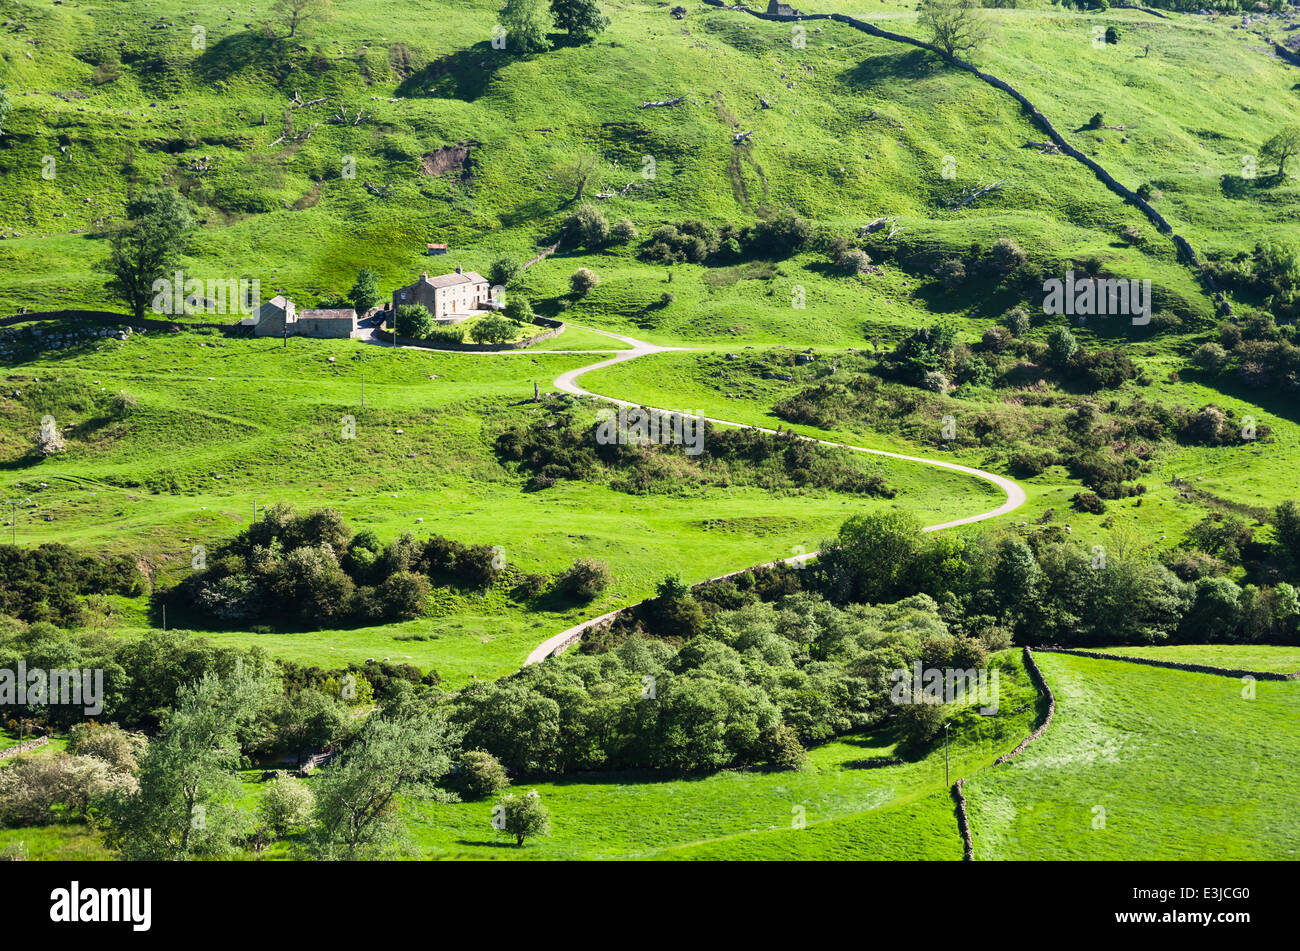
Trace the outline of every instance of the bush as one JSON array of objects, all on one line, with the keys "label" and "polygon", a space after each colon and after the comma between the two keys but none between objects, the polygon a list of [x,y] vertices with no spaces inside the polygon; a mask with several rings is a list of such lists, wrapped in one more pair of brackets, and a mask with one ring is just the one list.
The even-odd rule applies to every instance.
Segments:
[{"label": "bush", "polygon": [[142,734],[126,732],[116,725],[89,722],[76,724],[70,729],[67,747],[68,752],[76,755],[94,757],[103,761],[116,773],[135,773],[139,758],[147,742]]},{"label": "bush", "polygon": [[489,269],[488,278],[492,286],[508,287],[522,272],[522,264],[515,256],[503,256],[492,263]]},{"label": "bush", "polygon": [[599,284],[600,279],[594,272],[586,268],[579,268],[570,276],[570,285],[573,293],[577,296],[584,296]]},{"label": "bush", "polygon": [[1076,339],[1070,331],[1063,327],[1055,327],[1047,338],[1051,363],[1059,368],[1065,367],[1074,356],[1078,349],[1078,345]]},{"label": "bush", "polygon": [[403,621],[420,617],[424,611],[424,604],[431,590],[427,578],[410,571],[398,571],[383,580],[375,591],[375,598],[379,609],[385,619]]},{"label": "bush", "polygon": [[557,589],[569,596],[584,603],[592,600],[600,595],[612,580],[612,576],[607,564],[588,558],[578,558],[557,580]]},{"label": "bush", "polygon": [[995,353],[999,353],[1005,350],[1011,343],[1012,335],[1007,329],[999,326],[987,328],[982,337],[982,342],[985,348]]},{"label": "bush", "polygon": [[432,316],[426,308],[416,304],[404,304],[398,306],[395,313],[395,326],[397,334],[407,337],[420,339],[429,337],[436,324]]},{"label": "bush", "polygon": [[522,847],[527,837],[548,836],[550,832],[550,814],[537,792],[533,790],[523,796],[512,794],[503,797],[496,805],[493,811],[493,824],[502,834],[515,837],[517,846]]},{"label": "bush", "polygon": [[784,723],[780,723],[766,729],[760,736],[758,743],[758,757],[773,768],[799,770],[806,764],[806,751],[800,742],[796,731]]},{"label": "bush", "polygon": [[508,317],[497,314],[490,314],[476,321],[469,329],[469,336],[477,343],[482,344],[499,345],[508,342],[518,334],[520,325]]},{"label": "bush", "polygon": [[460,758],[458,779],[465,798],[471,800],[480,800],[497,794],[509,786],[509,778],[506,770],[497,758],[482,750],[472,750],[464,752]]},{"label": "bush", "polygon": [[536,316],[530,303],[526,298],[516,295],[510,299],[501,312],[509,319],[521,324],[534,322]]},{"label": "bush", "polygon": [[1013,336],[1018,338],[1023,336],[1029,329],[1030,321],[1028,313],[1022,307],[1015,307],[1004,315],[1003,322]]},{"label": "bush", "polygon": [[871,264],[871,259],[865,252],[859,249],[850,248],[839,253],[836,259],[836,267],[847,274],[858,274],[867,270]]},{"label": "bush", "polygon": [[925,389],[937,393],[942,393],[947,390],[949,383],[948,379],[942,371],[936,370],[929,370],[924,373],[921,380],[921,386]]},{"label": "bush", "polygon": [[1104,513],[1106,509],[1104,502],[1095,492],[1084,490],[1073,495],[1070,500],[1074,508],[1081,512],[1098,515]]},{"label": "bush", "polygon": [[258,804],[258,811],[263,826],[277,836],[281,837],[305,829],[310,823],[314,806],[314,795],[306,784],[281,772],[270,782]]},{"label": "bush", "polygon": [[590,203],[584,203],[578,210],[566,217],[563,226],[568,234],[574,237],[579,244],[593,249],[602,247],[608,243],[611,232],[610,225],[602,212]]},{"label": "bush", "polygon": [[903,738],[900,746],[913,753],[921,752],[930,743],[943,727],[947,718],[945,705],[940,702],[915,698],[913,702],[902,703],[897,706],[896,717]]},{"label": "bush", "polygon": [[1000,279],[1005,279],[1027,263],[1027,256],[1011,239],[1003,238],[994,242],[985,259],[986,265],[993,274]]},{"label": "bush", "polygon": [[613,225],[610,232],[610,239],[613,244],[624,245],[636,240],[639,235],[637,230],[633,224],[629,219],[623,219]]},{"label": "bush", "polygon": [[1208,372],[1217,374],[1226,366],[1228,359],[1228,354],[1220,344],[1212,342],[1207,342],[1199,347],[1192,355],[1192,362],[1200,368]]}]

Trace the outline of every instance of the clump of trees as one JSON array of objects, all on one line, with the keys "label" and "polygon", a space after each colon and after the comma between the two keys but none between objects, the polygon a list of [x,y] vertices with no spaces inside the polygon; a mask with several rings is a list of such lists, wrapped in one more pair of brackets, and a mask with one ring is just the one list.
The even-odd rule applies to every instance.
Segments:
[{"label": "clump of trees", "polygon": [[421,615],[433,580],[476,588],[491,586],[499,573],[496,550],[486,545],[469,546],[436,535],[422,542],[407,534],[383,545],[369,530],[353,535],[338,513],[328,508],[298,515],[286,504],[268,508],[260,520],[213,554],[206,565],[178,584],[170,599],[211,622],[247,624],[257,622],[305,626],[410,620]]},{"label": "clump of trees", "polygon": [[540,52],[551,49],[551,43],[545,31],[552,25],[564,31],[569,40],[575,42],[588,42],[608,28],[610,20],[604,13],[599,0],[550,0],[549,15],[544,7],[544,0],[507,0],[499,14],[508,48],[522,54]]},{"label": "clump of trees", "polygon": [[661,226],[653,231],[641,250],[641,257],[646,261],[669,264],[685,262],[715,264],[732,262],[747,258],[783,259],[811,247],[816,231],[809,221],[792,212],[784,212],[745,226],[727,224],[717,227],[697,219]]},{"label": "clump of trees", "polygon": [[1229,259],[1211,257],[1206,266],[1215,279],[1225,286],[1258,302],[1264,311],[1283,321],[1295,321],[1300,315],[1300,246],[1272,242],[1257,244],[1251,252],[1239,252]]},{"label": "clump of trees", "polygon": [[[521,471],[530,473],[529,488],[546,490],[560,480],[587,481],[608,479],[611,488],[635,494],[666,494],[694,491],[706,485],[751,484],[774,490],[816,488],[889,498],[895,493],[879,473],[862,468],[848,451],[824,446],[791,433],[777,435],[742,429],[716,427],[705,421],[698,422],[697,454],[688,454],[689,446],[671,440],[638,445],[630,432],[627,441],[609,442],[601,437],[602,422],[580,428],[569,415],[502,432],[494,446],[500,461],[516,464]],[[672,414],[653,414],[657,427],[671,427]]]},{"label": "clump of trees", "polygon": [[0,615],[32,622],[49,622],[62,627],[79,627],[88,623],[89,615],[81,597],[94,594],[107,594],[134,597],[143,592],[146,582],[134,560],[127,556],[82,553],[61,543],[46,543],[34,548],[0,545]]}]

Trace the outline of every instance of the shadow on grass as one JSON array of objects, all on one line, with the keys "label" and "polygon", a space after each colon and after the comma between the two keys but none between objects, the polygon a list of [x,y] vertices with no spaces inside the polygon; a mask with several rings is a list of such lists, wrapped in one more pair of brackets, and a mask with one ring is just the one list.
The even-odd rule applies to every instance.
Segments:
[{"label": "shadow on grass", "polygon": [[940,64],[939,60],[927,51],[917,49],[910,52],[882,54],[866,57],[856,65],[842,72],[839,77],[845,84],[857,87],[868,86],[891,79],[919,79],[930,75],[936,71]]},{"label": "shadow on grass", "polygon": [[1260,175],[1252,179],[1237,175],[1223,174],[1220,179],[1220,190],[1225,197],[1239,199],[1254,198],[1257,191],[1275,188],[1284,182],[1285,176],[1276,174],[1268,175]]},{"label": "shadow on grass", "polygon": [[455,841],[458,845],[467,846],[516,850],[520,850],[520,847],[511,842],[500,840],[479,840],[459,839]]},{"label": "shadow on grass", "polygon": [[483,41],[467,49],[454,51],[432,61],[406,78],[396,89],[396,96],[407,98],[423,97],[451,99],[474,102],[483,96],[497,72],[514,58],[491,48],[490,42]]}]

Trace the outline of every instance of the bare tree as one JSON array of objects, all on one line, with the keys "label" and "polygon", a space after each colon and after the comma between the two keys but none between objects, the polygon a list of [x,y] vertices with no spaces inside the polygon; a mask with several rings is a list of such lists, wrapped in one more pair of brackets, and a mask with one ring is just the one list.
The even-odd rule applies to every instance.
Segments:
[{"label": "bare tree", "polygon": [[287,22],[289,27],[289,37],[295,37],[299,27],[309,20],[320,20],[327,19],[329,14],[331,5],[328,0],[278,0],[272,9],[276,17]]},{"label": "bare tree", "polygon": [[588,153],[584,153],[575,158],[563,167],[559,173],[559,181],[563,186],[576,189],[573,201],[581,201],[587,184],[596,173],[600,163],[595,155]]},{"label": "bare tree", "polygon": [[962,53],[976,50],[986,42],[989,36],[989,27],[978,0],[922,0],[918,22],[929,31],[932,42],[951,57]]}]

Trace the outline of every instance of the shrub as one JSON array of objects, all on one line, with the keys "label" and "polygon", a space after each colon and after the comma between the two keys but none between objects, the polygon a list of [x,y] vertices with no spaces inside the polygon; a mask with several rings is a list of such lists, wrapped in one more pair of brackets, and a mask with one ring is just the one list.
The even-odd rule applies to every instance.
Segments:
[{"label": "shrub", "polygon": [[395,620],[410,620],[422,616],[424,603],[430,592],[430,587],[427,578],[410,571],[398,571],[383,580],[374,592],[377,605],[385,618]]},{"label": "shrub", "polygon": [[579,268],[570,276],[570,285],[573,293],[577,296],[584,296],[599,284],[600,279],[594,272],[586,268]]},{"label": "shrub", "polygon": [[139,758],[147,742],[142,734],[126,732],[116,725],[88,722],[76,724],[70,729],[67,750],[72,754],[97,758],[108,764],[113,771],[121,773],[135,773]]},{"label": "shrub", "polygon": [[1192,362],[1198,367],[1211,373],[1219,373],[1228,362],[1228,354],[1220,344],[1212,342],[1207,342],[1199,347],[1192,355]]},{"label": "shrub", "polygon": [[986,266],[1000,279],[1005,279],[1027,262],[1027,255],[1011,240],[1004,237],[994,242],[986,257]]},{"label": "shrub", "polygon": [[1051,363],[1059,368],[1067,365],[1078,349],[1076,338],[1065,327],[1055,327],[1047,338]]},{"label": "shrub", "polygon": [[599,596],[605,589],[611,580],[612,576],[607,564],[588,558],[579,558],[557,579],[557,588],[566,595],[583,602],[588,602]]},{"label": "shrub", "polygon": [[995,353],[999,353],[1006,349],[1010,344],[1012,337],[1011,333],[1005,328],[998,326],[994,326],[987,329],[982,336],[982,342],[985,348]]},{"label": "shrub", "polygon": [[500,798],[493,811],[493,825],[499,832],[515,838],[517,846],[522,847],[526,839],[532,837],[550,835],[550,814],[535,789],[523,796],[512,794]]},{"label": "shrub", "polygon": [[1095,492],[1084,490],[1073,495],[1070,500],[1074,508],[1081,512],[1092,514],[1103,514],[1106,509],[1104,502]]},{"label": "shrub", "polygon": [[1102,128],[1104,121],[1103,115],[1100,113],[1095,113],[1090,119],[1087,127],[1094,130]]},{"label": "shrub", "polygon": [[133,395],[123,390],[115,393],[110,402],[111,413],[118,418],[128,417],[138,406],[138,399]]},{"label": "shrub", "polygon": [[836,259],[836,266],[846,274],[858,274],[867,270],[871,264],[871,259],[865,252],[859,249],[850,248],[839,253]]},{"label": "shrub", "polygon": [[1105,33],[1105,43],[1115,45],[1119,43],[1121,38],[1121,30],[1116,26],[1112,25],[1107,27]]},{"label": "shrub", "polygon": [[488,277],[492,286],[508,287],[522,272],[522,264],[515,256],[504,256],[494,261],[489,269]]},{"label": "shrub", "polygon": [[924,373],[921,380],[921,386],[925,389],[937,393],[942,393],[946,391],[949,385],[948,377],[941,371],[937,370],[929,370]]},{"label": "shrub", "polygon": [[417,304],[404,304],[398,306],[395,313],[395,327],[398,335],[413,338],[428,338],[436,325],[434,319],[427,309]]},{"label": "shrub", "polygon": [[610,241],[615,244],[624,245],[634,241],[639,236],[637,230],[633,224],[629,219],[623,219],[611,226],[610,235]]},{"label": "shrub", "polygon": [[498,345],[508,342],[519,332],[520,325],[508,317],[497,314],[490,314],[476,321],[469,330],[469,335],[476,343]]},{"label": "shrub", "polygon": [[579,209],[565,218],[564,227],[567,233],[573,236],[579,244],[593,249],[602,247],[608,243],[611,232],[610,225],[602,212],[590,203],[584,203]]},{"label": "shrub", "polygon": [[502,313],[509,319],[519,323],[534,323],[536,316],[531,304],[526,298],[516,295],[504,306]]},{"label": "shrub", "polygon": [[1028,330],[1030,326],[1029,314],[1022,307],[1015,307],[1004,315],[1003,322],[1013,336],[1018,338],[1023,336]]},{"label": "shrub", "polygon": [[943,727],[946,717],[946,707],[940,702],[915,698],[914,702],[908,702],[897,705],[896,716],[903,739],[900,745],[912,752],[919,752],[929,744]]},{"label": "shrub", "polygon": [[258,804],[258,811],[263,826],[279,837],[305,829],[310,822],[314,806],[314,795],[306,784],[281,772],[269,783]]},{"label": "shrub", "polygon": [[801,743],[795,730],[782,722],[766,729],[759,737],[757,757],[773,768],[798,770],[802,768],[806,761],[806,751]]},{"label": "shrub", "polygon": [[482,750],[471,750],[463,753],[460,758],[458,779],[465,798],[472,800],[480,800],[497,794],[509,786],[509,778],[506,770],[497,758]]}]

